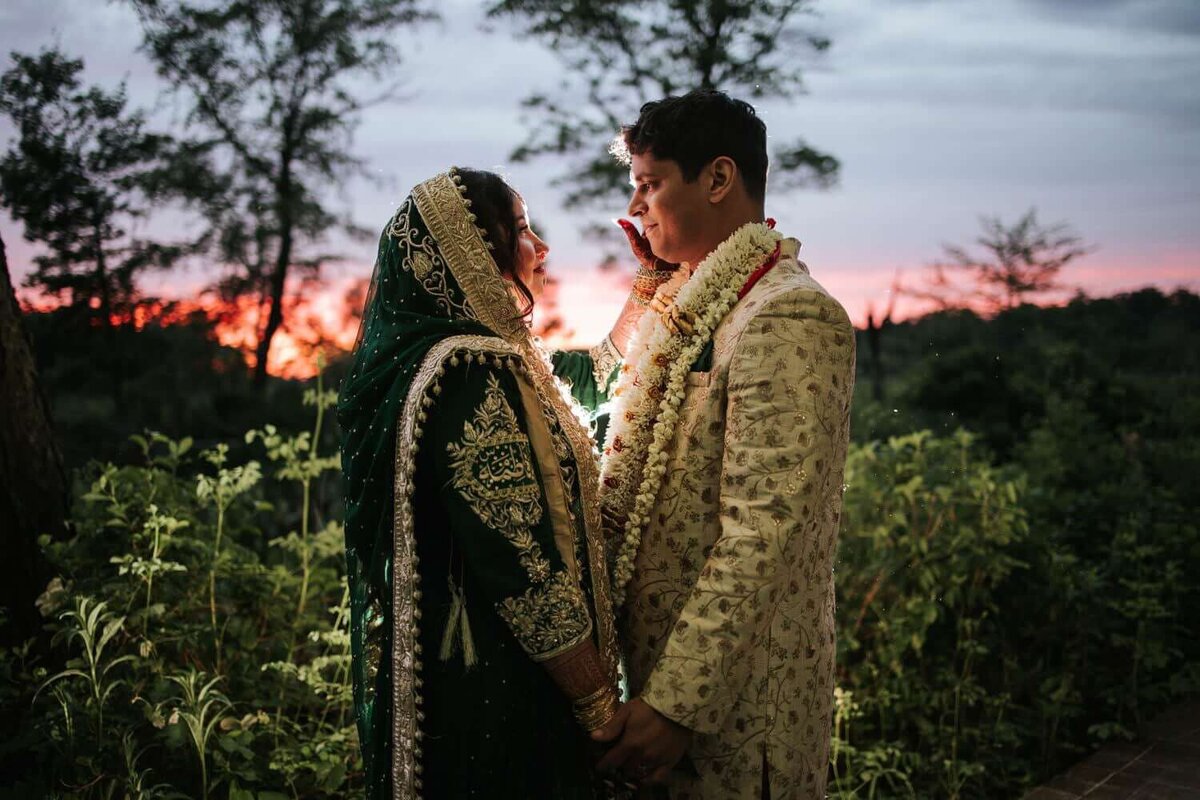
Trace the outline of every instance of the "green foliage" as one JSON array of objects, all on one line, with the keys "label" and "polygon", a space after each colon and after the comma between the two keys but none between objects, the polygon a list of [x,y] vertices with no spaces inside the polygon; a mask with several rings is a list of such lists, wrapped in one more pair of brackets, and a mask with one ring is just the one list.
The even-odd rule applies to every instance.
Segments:
[{"label": "green foliage", "polygon": [[1027,516],[1019,501],[1024,489],[1021,476],[995,468],[981,458],[973,437],[963,431],[942,440],[923,432],[854,448],[848,459],[843,536],[839,553],[840,721],[843,725],[834,788],[843,796],[875,792],[946,797],[979,796],[980,781],[1011,781],[1011,748],[1018,738],[1008,719],[1012,702],[1002,666],[1006,655],[1001,634],[1005,585],[1027,566],[1016,556],[1018,544],[1028,535]]},{"label": "green foliage", "polygon": [[[342,535],[336,507],[319,507],[316,490],[331,479],[338,462],[317,450],[321,421],[335,398],[318,383],[305,397],[318,419],[311,430],[291,436],[269,426],[245,437],[275,469],[265,472],[258,458],[236,458],[227,442],[198,452],[190,442],[152,433],[136,439],[145,459],[138,465],[92,464],[82,472],[73,514],[73,539],[43,544],[60,573],[39,602],[54,634],[51,654],[38,657],[28,647],[0,654],[5,706],[21,710],[28,736],[7,743],[0,754],[6,764],[20,758],[28,796],[93,797],[343,797],[355,792],[361,775],[349,691],[348,603],[343,580]],[[64,664],[50,675],[38,662]]]},{"label": "green foliage", "polygon": [[[201,0],[130,0],[142,23],[145,51],[174,92],[187,103],[187,123],[203,151],[205,170],[181,170],[181,177],[198,176],[204,183],[185,187],[204,204],[205,242],[217,262],[238,268],[219,285],[225,296],[256,295],[268,313],[257,344],[256,378],[265,380],[270,342],[284,320],[284,292],[290,277],[313,278],[324,264],[340,256],[318,250],[331,231],[339,230],[361,238],[368,234],[325,200],[326,191],[356,177],[372,177],[349,147],[363,108],[394,95],[394,71],[402,58],[395,37],[398,29],[434,18],[421,0]],[[355,81],[369,81],[382,88],[368,99],[352,87]]]},{"label": "green foliage", "polygon": [[1150,715],[1178,696],[1200,689],[1200,648],[1193,623],[1200,611],[1200,591],[1190,578],[1200,566],[1200,524],[1196,523],[1200,498],[1191,472],[1175,473],[1175,469],[1195,469],[1197,439],[1196,421],[1177,420],[1172,436],[1158,402],[1143,402],[1135,419],[1113,430],[1096,403],[1076,394],[1055,392],[1048,397],[1046,415],[1015,454],[1036,488],[1027,503],[1047,539],[1048,550],[1037,553],[1045,579],[1029,587],[1029,600],[1060,616],[1071,635],[1065,641],[1050,641],[1036,628],[1025,632],[1039,646],[1045,671],[1070,678],[1070,691],[1094,711],[1090,714],[1075,713],[1054,723],[1065,740],[1133,738]]},{"label": "green foliage", "polygon": [[[1200,590],[1184,577],[1200,569],[1200,534],[1195,505],[1185,507],[1169,489],[1151,481],[1128,448],[1109,444],[1107,432],[1078,409],[1062,408],[1032,436],[1020,460],[997,468],[978,437],[960,431],[942,438],[923,432],[853,446],[847,464],[847,489],[837,574],[839,599],[839,668],[832,793],[842,797],[1014,797],[1109,739],[1136,737],[1143,722],[1177,699],[1200,692],[1200,653],[1192,622],[1200,611]],[[1063,481],[1073,471],[1087,475],[1073,492]]]},{"label": "green foliage", "polygon": [[[812,12],[812,0],[661,0],[651,3],[533,0],[494,0],[488,4],[489,17],[513,19],[531,36],[543,41],[563,63],[565,76],[554,94],[535,92],[523,101],[529,135],[511,156],[518,161],[551,154],[573,158],[575,166],[555,183],[571,187],[566,199],[567,206],[602,203],[628,194],[627,170],[608,155],[608,144],[623,123],[633,122],[642,103],[697,88],[719,89],[748,98],[794,98],[805,91],[796,48],[818,54],[829,47],[829,39],[804,29],[799,21]],[[779,148],[773,156],[778,178],[772,178],[774,188],[803,185],[828,186],[837,180],[839,161],[799,141]]]},{"label": "green foliage", "polygon": [[[1073,400],[1093,413],[1101,430],[1118,440],[1123,432],[1139,428],[1139,437],[1146,442],[1200,435],[1197,394],[1200,385],[1200,296],[1182,290],[1167,296],[1154,288],[1100,300],[1080,297],[1057,309],[1024,305],[988,319],[959,309],[890,325],[884,333],[884,400],[876,403],[865,390],[871,369],[869,348],[860,341],[859,390],[855,397],[853,435],[860,442],[927,428],[944,435],[962,426],[982,435],[986,444],[1001,458],[1010,458],[1016,446],[1044,421],[1052,396]],[[1160,457],[1185,458],[1196,449],[1154,445]],[[1180,473],[1162,476],[1178,486]]]},{"label": "green foliage", "polygon": [[208,679],[204,673],[191,669],[181,674],[168,675],[168,679],[180,686],[180,695],[172,699],[177,705],[170,721],[183,723],[186,727],[190,741],[197,755],[201,780],[201,797],[208,797],[209,777],[207,767],[207,754],[217,724],[222,721],[222,713],[232,705],[228,699],[214,688],[220,681],[220,677]]},{"label": "green foliage", "polygon": [[56,49],[45,50],[35,56],[13,53],[13,64],[0,78],[0,111],[10,118],[17,135],[0,160],[0,202],[23,226],[25,239],[45,246],[48,252],[34,256],[35,269],[25,282],[53,296],[65,296],[68,302],[90,314],[91,303],[106,326],[114,314],[127,314],[134,296],[136,275],[149,267],[167,268],[189,251],[186,243],[164,244],[135,236],[134,227],[152,212],[155,203],[168,189],[164,177],[167,159],[177,149],[169,136],[146,131],[144,113],[127,109],[124,84],[113,92],[82,85],[83,61],[71,59]]},{"label": "green foliage", "polygon": [[[86,698],[84,707],[95,720],[96,742],[104,737],[104,707],[113,691],[123,682],[108,674],[116,668],[134,659],[133,655],[105,656],[105,651],[116,635],[122,631],[125,617],[117,618],[106,612],[106,602],[97,602],[86,596],[76,596],[74,608],[62,614],[60,619],[65,623],[57,638],[65,640],[68,647],[76,644],[81,656],[67,661],[67,668],[47,679],[39,688],[39,692],[63,680],[72,680],[82,685]],[[61,692],[55,696],[61,701],[68,694]]]}]

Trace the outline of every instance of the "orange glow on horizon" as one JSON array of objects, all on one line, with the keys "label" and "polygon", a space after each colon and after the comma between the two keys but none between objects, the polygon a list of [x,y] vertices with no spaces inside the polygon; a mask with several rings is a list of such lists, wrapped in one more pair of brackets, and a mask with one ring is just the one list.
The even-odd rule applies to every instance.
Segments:
[{"label": "orange glow on horizon", "polygon": [[[284,299],[284,318],[272,341],[267,370],[273,376],[289,379],[307,379],[316,375],[318,354],[324,354],[326,362],[335,354],[350,352],[358,330],[357,310],[351,311],[351,305],[361,304],[361,291],[366,282],[351,279],[337,283],[322,283],[305,298],[290,292]],[[254,366],[256,345],[259,337],[261,309],[256,298],[246,296],[229,302],[208,292],[194,298],[156,298],[140,302],[127,312],[111,314],[112,325],[131,325],[138,331],[149,325],[167,326],[185,324],[200,315],[211,325],[215,339],[222,345],[239,350],[248,368]],[[52,297],[25,292],[20,295],[21,308],[27,312],[47,313],[66,304]]]},{"label": "orange glow on horizon", "polygon": [[[289,379],[307,379],[315,376],[318,353],[323,353],[326,361],[352,349],[357,333],[368,280],[349,277],[329,281],[291,285],[284,301],[284,322],[273,338],[267,371],[274,376]],[[557,269],[534,315],[534,326],[550,349],[587,349],[606,336],[625,300],[631,283],[631,270]],[[139,329],[151,325],[184,324],[200,313],[208,322],[218,343],[239,350],[248,368],[254,365],[262,311],[255,297],[243,297],[231,302],[204,291],[185,297],[180,295],[141,302],[123,316],[114,315],[113,324],[130,324]],[[1039,306],[1061,306],[1071,299],[1077,289],[1091,297],[1104,297],[1154,286],[1167,293],[1179,289],[1200,290],[1200,273],[1192,257],[1180,257],[1154,271],[1094,262],[1071,268],[1063,277],[1072,288],[1058,295],[1038,299]],[[869,309],[881,317],[889,304],[894,270],[886,267],[853,268],[841,265],[816,271],[814,275],[847,310],[855,327],[865,328]],[[935,309],[929,303],[902,293],[892,306],[892,322],[918,318]],[[47,312],[64,305],[53,298],[26,292],[19,293],[20,304],[25,311]],[[556,318],[560,323],[547,329],[547,323]],[[918,269],[907,272],[916,279]]]}]

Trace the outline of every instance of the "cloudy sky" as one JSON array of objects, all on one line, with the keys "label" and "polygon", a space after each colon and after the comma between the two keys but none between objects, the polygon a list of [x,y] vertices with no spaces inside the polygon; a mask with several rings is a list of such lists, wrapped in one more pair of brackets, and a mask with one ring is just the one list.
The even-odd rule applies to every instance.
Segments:
[{"label": "cloudy sky", "polygon": [[[842,180],[836,189],[769,195],[768,210],[785,232],[804,241],[803,256],[815,274],[860,321],[869,302],[884,303],[896,269],[913,281],[947,242],[970,242],[984,214],[1012,220],[1035,205],[1043,222],[1065,222],[1097,249],[1064,276],[1097,296],[1144,285],[1200,287],[1200,0],[823,0],[814,25],[833,39],[831,51],[807,71],[808,96],[759,105],[772,137],[787,141],[800,135],[843,161]],[[559,63],[538,44],[519,40],[506,25],[484,33],[479,3],[443,2],[444,22],[402,36],[404,100],[367,111],[354,145],[383,183],[355,183],[336,199],[372,229],[383,224],[411,185],[452,163],[501,169],[521,191],[552,242],[552,267],[563,281],[562,304],[584,339],[601,335],[621,292],[593,268],[601,254],[577,235],[580,224],[619,216],[622,206],[583,214],[563,212],[560,193],[549,185],[563,162],[509,163],[508,152],[524,138],[518,102],[533,90],[555,88]],[[124,4],[94,0],[6,0],[0,8],[0,51],[32,51],[54,43],[87,62],[87,80],[110,87],[125,79],[135,104],[153,106],[161,86],[138,49],[137,23]],[[0,214],[0,228],[15,272],[22,273],[32,249],[20,241],[20,227]],[[339,281],[369,274],[373,246],[352,244],[348,263],[328,271]],[[166,290],[199,284],[204,274],[176,275]],[[160,101],[156,119],[168,124],[176,110]],[[0,145],[11,139],[11,127],[0,120]]]}]

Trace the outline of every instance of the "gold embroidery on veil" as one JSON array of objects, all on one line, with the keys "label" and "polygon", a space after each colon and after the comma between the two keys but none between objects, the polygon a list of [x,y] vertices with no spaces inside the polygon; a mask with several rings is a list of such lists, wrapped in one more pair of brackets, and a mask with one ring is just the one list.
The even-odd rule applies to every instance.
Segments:
[{"label": "gold embroidery on veil", "polygon": [[[419,243],[398,214],[389,230],[408,259],[408,267],[448,317],[477,319],[501,337],[457,336],[438,341],[423,360],[402,407],[396,432],[392,580],[392,769],[393,797],[420,798],[423,786],[420,767],[423,713],[420,674],[424,663],[418,639],[420,582],[413,527],[413,480],[421,431],[418,420],[422,410],[434,401],[445,362],[455,354],[477,354],[479,360],[509,358],[520,366],[540,405],[549,429],[565,484],[577,488],[584,513],[583,530],[588,559],[599,654],[611,681],[618,677],[618,655],[606,558],[600,524],[598,453],[569,395],[553,375],[547,356],[532,339],[451,174],[441,174],[413,189],[412,198],[433,238]],[[553,648],[572,646],[589,634],[587,630],[558,638],[546,628],[553,620],[525,618],[519,622]],[[447,272],[455,278],[466,299],[457,305],[447,287]],[[507,612],[516,621],[525,609],[524,598],[512,598]],[[578,470],[564,469],[568,454]],[[560,452],[562,438],[569,442],[569,453]],[[567,512],[576,527],[569,500]],[[542,591],[558,591],[542,583]]]},{"label": "gold embroidery on veil", "polygon": [[475,317],[520,351],[547,417],[566,435],[579,472],[577,485],[582,501],[591,581],[596,611],[600,654],[611,677],[616,680],[619,658],[612,610],[611,591],[601,527],[599,492],[599,455],[570,395],[554,376],[546,354],[534,341],[516,310],[513,299],[489,251],[482,232],[477,228],[451,171],[426,181],[413,190],[413,199],[446,260],[448,267],[460,286]]},{"label": "gold embroidery on veil", "polygon": [[401,254],[401,267],[412,271],[424,290],[432,297],[442,314],[449,318],[466,319],[477,319],[469,301],[457,302],[447,283],[447,265],[443,262],[433,235],[421,235],[419,229],[412,225],[410,211],[411,201],[406,201],[397,212],[388,227],[388,234],[395,242]]}]

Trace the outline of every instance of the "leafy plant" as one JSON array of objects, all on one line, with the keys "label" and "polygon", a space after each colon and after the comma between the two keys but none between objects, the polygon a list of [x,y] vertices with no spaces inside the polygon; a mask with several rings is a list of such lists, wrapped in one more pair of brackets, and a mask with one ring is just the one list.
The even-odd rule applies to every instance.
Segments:
[{"label": "leafy plant", "polygon": [[[921,432],[853,448],[847,463],[846,519],[840,551],[839,660],[844,703],[839,712],[839,765],[835,764],[835,789],[846,793],[906,790],[952,798],[986,793],[982,781],[1006,781],[1005,753],[1016,737],[1006,717],[1012,707],[1003,666],[1005,655],[996,621],[1003,611],[1001,587],[1027,566],[1016,557],[1016,547],[1028,534],[1027,517],[1020,503],[1024,482],[1018,474],[990,466],[972,435],[962,431],[943,439]],[[856,720],[857,742],[849,737],[851,721]]]},{"label": "leafy plant", "polygon": [[209,794],[209,781],[207,753],[216,727],[221,721],[223,712],[229,709],[232,703],[214,687],[221,681],[220,677],[208,678],[206,674],[193,669],[181,674],[171,675],[167,678],[179,686],[181,693],[177,700],[178,704],[171,717],[171,722],[179,721],[184,724],[198,759],[202,790],[202,797],[207,798]]},{"label": "leafy plant", "polygon": [[[295,435],[267,426],[254,436],[197,449],[191,441],[149,432],[133,441],[141,455],[139,465],[91,464],[79,477],[72,515],[74,538],[42,543],[59,573],[39,602],[68,658],[64,669],[37,674],[28,651],[0,654],[0,667],[14,675],[5,705],[24,709],[30,734],[9,744],[9,753],[22,753],[25,794],[79,797],[225,797],[264,799],[342,797],[355,793],[361,774],[349,688],[350,660],[342,533],[332,478],[338,462],[318,447],[331,439],[325,414],[335,397],[317,382],[306,398],[315,418],[309,430]],[[261,442],[273,467],[265,474],[253,451]]]},{"label": "leafy plant", "polygon": [[218,470],[216,476],[201,475],[197,477],[196,496],[201,505],[213,504],[216,511],[215,530],[210,564],[208,572],[209,608],[216,665],[219,670],[221,662],[221,638],[218,629],[216,593],[216,578],[221,558],[221,548],[225,527],[225,517],[230,506],[236,498],[245,494],[259,482],[261,475],[259,463],[252,461],[244,465],[230,468],[224,467],[228,457],[228,445],[222,443],[212,450],[204,452],[203,457]]},{"label": "leafy plant", "polygon": [[[66,625],[58,638],[69,645],[77,643],[81,649],[80,656],[67,662],[67,668],[46,679],[39,688],[39,692],[61,681],[71,680],[83,684],[87,695],[87,708],[95,719],[96,736],[98,741],[104,736],[104,708],[110,697],[123,681],[109,675],[118,667],[134,660],[131,654],[113,656],[113,639],[122,631],[125,619],[107,612],[107,603],[84,596],[74,598],[74,608],[63,613],[60,617]],[[67,697],[61,694],[56,697],[62,705]],[[69,717],[70,708],[64,708],[64,714]]]}]

